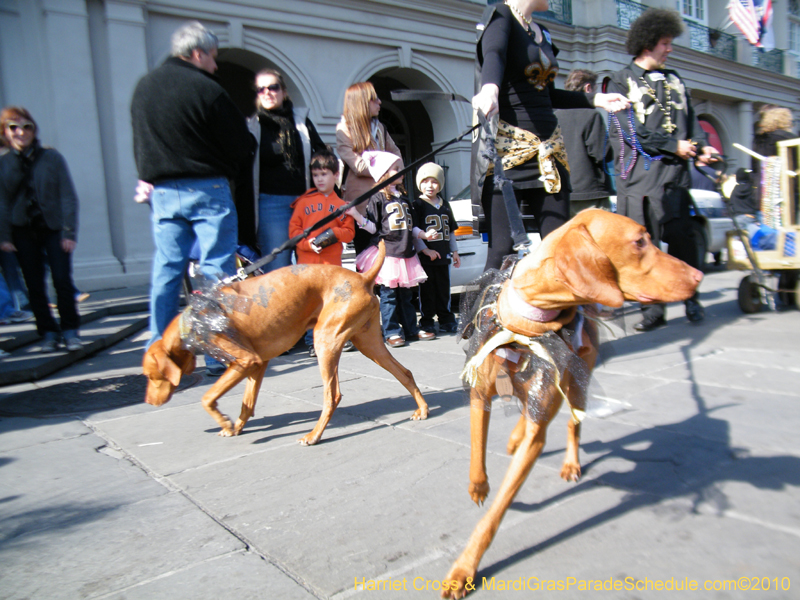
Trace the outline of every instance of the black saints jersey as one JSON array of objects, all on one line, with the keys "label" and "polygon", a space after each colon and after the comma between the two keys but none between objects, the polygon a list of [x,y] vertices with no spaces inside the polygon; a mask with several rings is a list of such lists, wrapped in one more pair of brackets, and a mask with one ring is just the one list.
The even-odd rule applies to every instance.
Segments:
[{"label": "black saints jersey", "polygon": [[436,238],[432,240],[423,240],[427,248],[438,252],[441,257],[436,260],[432,260],[420,252],[419,257],[422,264],[449,264],[449,255],[452,251],[451,242],[455,234],[455,230],[458,226],[449,204],[440,198],[441,203],[437,208],[422,199],[415,200],[414,204],[415,226],[427,232],[432,230],[436,232]]},{"label": "black saints jersey", "polygon": [[371,197],[367,205],[367,218],[376,224],[377,230],[371,241],[371,245],[377,245],[382,239],[385,243],[387,257],[402,258],[411,258],[415,253],[413,245],[412,230],[414,221],[413,210],[406,196],[388,196],[381,191]]}]

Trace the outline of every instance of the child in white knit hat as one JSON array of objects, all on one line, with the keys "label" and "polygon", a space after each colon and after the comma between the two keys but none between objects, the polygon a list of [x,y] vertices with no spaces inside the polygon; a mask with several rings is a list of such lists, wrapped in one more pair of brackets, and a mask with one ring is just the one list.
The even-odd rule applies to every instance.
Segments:
[{"label": "child in white knit hat", "polygon": [[[367,271],[372,265],[378,252],[378,243],[383,239],[386,250],[386,257],[376,280],[380,287],[380,304],[383,333],[387,344],[392,347],[398,347],[413,339],[431,339],[436,336],[420,336],[416,321],[416,311],[413,305],[411,289],[427,278],[417,256],[413,240],[426,233],[414,227],[413,212],[402,185],[397,179],[368,200],[365,217],[354,207],[347,211],[355,220],[358,226],[372,234],[371,244],[356,257],[356,267],[359,272]],[[399,157],[391,153],[379,151],[366,151],[362,155],[369,165],[369,170],[375,181],[379,183],[388,179],[399,172]]]},{"label": "child in white knit hat", "polygon": [[455,268],[461,267],[455,233],[458,226],[450,206],[438,193],[444,188],[444,171],[438,164],[431,162],[421,166],[417,173],[416,179],[417,187],[422,194],[413,204],[417,228],[426,232],[425,241],[420,240],[419,255],[421,264],[427,275],[427,280],[420,284],[420,336],[426,335],[435,336],[435,326],[434,317],[438,318],[440,333],[453,333],[458,329],[455,316],[451,309],[449,266],[451,258]]}]

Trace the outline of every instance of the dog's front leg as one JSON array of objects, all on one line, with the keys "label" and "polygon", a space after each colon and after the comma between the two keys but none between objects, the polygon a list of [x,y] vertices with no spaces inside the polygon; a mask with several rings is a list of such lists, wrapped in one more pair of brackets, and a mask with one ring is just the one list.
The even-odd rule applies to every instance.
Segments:
[{"label": "dog's front leg", "polygon": [[567,481],[578,481],[581,475],[581,469],[579,459],[579,449],[581,424],[570,418],[568,425],[567,444],[565,457],[560,476]]},{"label": "dog's front leg", "polygon": [[218,435],[225,437],[234,435],[233,427],[229,418],[218,410],[217,406],[219,397],[221,397],[246,377],[246,373],[241,368],[234,364],[226,370],[209,390],[204,395],[202,399],[202,405],[221,427],[221,430]]},{"label": "dog's front leg", "polygon": [[237,435],[240,433],[247,422],[254,414],[255,407],[263,378],[268,364],[263,364],[251,368],[246,388],[243,399],[240,415],[233,428],[233,435]]},{"label": "dog's front leg", "polygon": [[527,420],[525,435],[513,457],[512,461],[494,500],[485,515],[480,521],[473,532],[464,550],[444,579],[450,583],[450,589],[443,591],[441,595],[444,598],[463,598],[466,594],[465,585],[471,577],[474,582],[480,560],[491,543],[505,513],[524,482],[543,448],[545,441],[547,423],[539,424]]},{"label": "dog's front leg", "polygon": [[470,407],[471,441],[470,476],[469,494],[476,504],[482,505],[488,495],[490,489],[486,472],[485,460],[489,425],[491,413],[491,397],[485,395],[473,388],[470,394],[471,398]]},{"label": "dog's front leg", "polygon": [[338,363],[341,353],[341,346],[332,351],[324,342],[318,344],[318,361],[324,389],[323,408],[319,420],[311,432],[297,441],[304,446],[315,445],[319,441],[341,399],[338,375]]}]

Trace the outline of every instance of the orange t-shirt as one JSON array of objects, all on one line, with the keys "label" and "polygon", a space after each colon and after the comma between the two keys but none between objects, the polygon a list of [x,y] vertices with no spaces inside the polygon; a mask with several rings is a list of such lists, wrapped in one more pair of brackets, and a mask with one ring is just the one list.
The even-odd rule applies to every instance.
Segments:
[{"label": "orange t-shirt", "polygon": [[[296,247],[298,264],[329,264],[341,266],[342,242],[351,242],[355,235],[355,222],[349,215],[343,214],[324,226],[312,232],[309,237],[300,241]],[[300,234],[307,228],[333,212],[345,204],[343,200],[334,192],[327,196],[312,188],[292,202],[293,213],[289,226],[289,234],[290,238]],[[333,244],[322,249],[320,254],[315,253],[310,247],[309,240],[323,233],[327,229],[332,229],[338,241]]]}]

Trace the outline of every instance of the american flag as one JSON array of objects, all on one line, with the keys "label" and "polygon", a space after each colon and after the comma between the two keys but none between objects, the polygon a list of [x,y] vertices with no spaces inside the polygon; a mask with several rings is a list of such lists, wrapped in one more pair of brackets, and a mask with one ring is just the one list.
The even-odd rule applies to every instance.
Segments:
[{"label": "american flag", "polygon": [[775,47],[774,36],[772,24],[773,9],[772,8],[772,0],[753,0],[755,10],[760,22],[760,33],[758,47],[762,47],[766,50],[770,50]]},{"label": "american flag", "polygon": [[729,15],[731,20],[741,31],[750,43],[754,45],[759,45],[760,35],[760,21],[756,14],[752,0],[731,0],[728,5]]}]

